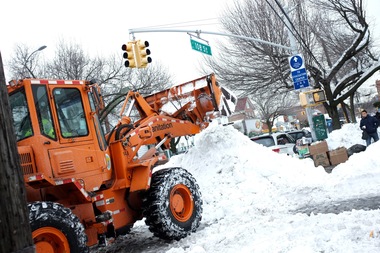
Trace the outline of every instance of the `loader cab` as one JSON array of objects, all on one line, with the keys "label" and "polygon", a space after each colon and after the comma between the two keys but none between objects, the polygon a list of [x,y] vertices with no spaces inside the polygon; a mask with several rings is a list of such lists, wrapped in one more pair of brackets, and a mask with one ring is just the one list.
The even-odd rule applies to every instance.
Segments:
[{"label": "loader cab", "polygon": [[31,169],[25,170],[23,175],[41,173],[46,177],[56,180],[63,178],[82,178],[87,189],[91,191],[98,188],[107,180],[111,178],[111,166],[109,153],[104,134],[98,117],[99,105],[99,94],[97,89],[96,92],[88,81],[58,81],[26,79],[21,81],[14,87],[8,87],[9,97],[13,118],[13,123],[19,148],[27,147],[30,153],[28,157],[33,157],[35,162]]},{"label": "loader cab", "polygon": [[[16,134],[17,142],[38,134],[53,141],[58,141],[62,143],[77,141],[84,141],[90,138],[89,133],[89,127],[85,115],[85,109],[80,89],[76,87],[48,87],[44,85],[33,84],[29,87],[24,87],[10,94],[10,101],[13,118],[13,123]],[[28,90],[30,87],[32,97],[28,96],[25,90]],[[49,88],[53,99],[50,99]]]}]

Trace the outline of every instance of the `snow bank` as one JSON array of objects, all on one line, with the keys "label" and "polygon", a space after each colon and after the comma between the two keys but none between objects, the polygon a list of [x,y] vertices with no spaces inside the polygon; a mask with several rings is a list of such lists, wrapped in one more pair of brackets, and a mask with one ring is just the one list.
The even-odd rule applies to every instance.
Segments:
[{"label": "snow bank", "polygon": [[344,124],[340,130],[335,130],[328,134],[328,137],[327,142],[330,150],[336,149],[336,148],[344,146],[348,149],[349,148],[353,145],[355,144],[359,144],[366,145],[365,141],[361,139],[361,135],[362,131],[360,130],[359,123],[351,123],[349,124]]},{"label": "snow bank", "polygon": [[[167,166],[180,166],[185,168],[195,176],[200,186],[205,204],[204,213],[204,220],[211,223],[229,216],[233,220],[240,219],[242,213],[255,211],[260,212],[277,212],[281,210],[285,212],[298,206],[301,198],[306,200],[311,192],[319,191],[328,176],[322,167],[315,168],[312,159],[299,160],[298,158],[276,153],[267,148],[252,142],[249,138],[230,126],[211,126],[195,137],[195,146],[187,154],[173,157]],[[296,200],[293,196],[298,196]]]},{"label": "snow bank", "polygon": [[[186,154],[173,157],[167,166],[182,166],[193,174],[200,186],[204,202],[204,210],[201,228],[196,234],[182,240],[181,246],[176,245],[167,252],[175,253],[184,252],[311,252],[361,252],[380,249],[380,242],[368,237],[371,230],[378,228],[377,224],[380,224],[379,211],[356,211],[337,214],[308,215],[295,212],[299,207],[330,203],[332,201],[380,194],[380,161],[376,155],[379,149],[380,142],[371,145],[366,152],[355,154],[346,162],[336,167],[330,175],[321,167],[315,167],[311,159],[301,159],[276,153],[267,148],[253,142],[232,127],[211,126],[195,137],[195,146]],[[356,143],[362,143],[360,130],[356,124],[346,124],[341,130],[333,131],[327,140],[330,150],[343,146],[348,148]]]}]

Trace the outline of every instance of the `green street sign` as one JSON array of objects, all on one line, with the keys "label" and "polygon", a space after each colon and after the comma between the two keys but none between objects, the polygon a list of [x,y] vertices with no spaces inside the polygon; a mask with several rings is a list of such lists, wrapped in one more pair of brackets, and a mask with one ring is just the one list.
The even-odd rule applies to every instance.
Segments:
[{"label": "green street sign", "polygon": [[211,56],[212,55],[211,51],[211,47],[209,45],[203,44],[197,41],[190,39],[192,49]]}]

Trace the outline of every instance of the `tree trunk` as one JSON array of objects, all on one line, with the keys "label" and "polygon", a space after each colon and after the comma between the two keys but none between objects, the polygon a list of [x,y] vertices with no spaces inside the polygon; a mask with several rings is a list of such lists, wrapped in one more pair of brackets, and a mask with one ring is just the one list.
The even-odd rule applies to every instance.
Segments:
[{"label": "tree trunk", "polygon": [[272,120],[267,119],[269,120],[266,120],[267,126],[268,126],[268,130],[270,134],[272,133],[272,129],[273,125],[271,121]]},{"label": "tree trunk", "polygon": [[332,122],[333,130],[340,129],[341,127],[339,116],[338,109],[336,106],[332,106],[331,107],[330,106],[328,110],[329,114],[330,118],[331,116]]},{"label": "tree trunk", "polygon": [[181,138],[182,137],[178,137],[176,138],[172,138],[170,141],[170,150],[173,154],[173,155],[177,154],[178,150],[177,151],[177,146]]},{"label": "tree trunk", "polygon": [[350,117],[348,116],[347,107],[345,103],[343,102],[342,101],[341,105],[343,113],[345,117],[347,123],[348,123],[352,122],[350,121]]},{"label": "tree trunk", "polygon": [[2,58],[0,52],[0,140],[0,253],[18,252],[23,253],[35,252],[29,222],[25,189],[21,169],[16,143],[15,135],[12,123],[8,95],[5,83],[5,77],[3,67]]},{"label": "tree trunk", "polygon": [[350,113],[352,121],[352,123],[357,123],[356,118],[355,111],[354,98],[354,94],[356,93],[353,93],[350,97]]}]

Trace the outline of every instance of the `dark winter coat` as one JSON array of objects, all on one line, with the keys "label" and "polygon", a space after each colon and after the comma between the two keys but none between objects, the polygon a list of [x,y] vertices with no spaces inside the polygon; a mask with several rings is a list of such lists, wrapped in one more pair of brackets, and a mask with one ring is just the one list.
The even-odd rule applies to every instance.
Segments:
[{"label": "dark winter coat", "polygon": [[378,112],[380,111],[376,112],[375,117],[379,122],[380,124],[380,112]]},{"label": "dark winter coat", "polygon": [[[374,133],[378,130],[377,129],[379,123],[378,121],[375,117],[368,115],[366,117],[361,119],[360,124],[360,128],[370,134],[373,133]],[[363,129],[363,126],[365,126],[365,129]]]}]

